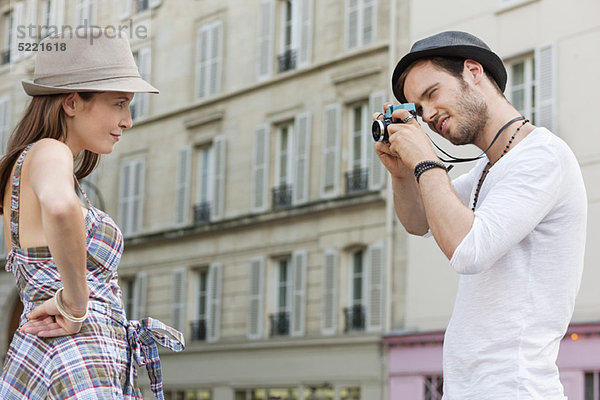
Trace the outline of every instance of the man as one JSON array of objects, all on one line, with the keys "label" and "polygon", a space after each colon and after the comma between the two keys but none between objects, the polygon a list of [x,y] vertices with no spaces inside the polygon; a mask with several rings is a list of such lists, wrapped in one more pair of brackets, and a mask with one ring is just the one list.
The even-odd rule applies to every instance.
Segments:
[{"label": "man", "polygon": [[396,212],[407,232],[418,235],[431,234],[460,277],[455,306],[444,340],[444,400],[462,400],[565,399],[556,364],[559,345],[571,318],[582,273],[587,211],[587,198],[579,166],[572,152],[563,141],[545,128],[532,126],[505,98],[506,72],[501,60],[478,38],[463,32],[444,32],[416,42],[409,53],[398,62],[392,77],[393,92],[399,101],[415,103],[417,113],[432,130],[457,145],[474,144],[486,153],[470,172],[450,182],[445,165],[440,163],[421,125],[405,110],[393,111],[394,123],[388,127],[389,143],[377,142],[375,150],[392,176]]}]

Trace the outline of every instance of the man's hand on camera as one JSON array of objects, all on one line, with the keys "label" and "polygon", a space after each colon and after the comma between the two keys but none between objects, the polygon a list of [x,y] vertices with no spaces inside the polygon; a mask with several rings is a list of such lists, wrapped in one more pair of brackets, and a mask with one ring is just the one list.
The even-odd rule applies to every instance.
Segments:
[{"label": "man's hand on camera", "polygon": [[[412,174],[416,165],[420,162],[426,160],[437,160],[438,158],[433,149],[429,139],[416,118],[412,118],[408,122],[393,124],[388,127],[389,137],[388,154],[395,156],[401,160],[407,170]],[[410,115],[409,111],[403,109],[395,110],[392,115],[395,121],[402,121]]]},{"label": "man's hand on camera", "polygon": [[[392,177],[402,179],[413,176],[413,171],[407,168],[400,158],[400,156],[392,152],[390,148],[390,143],[380,142],[376,142],[374,148],[381,161],[392,176]],[[372,119],[374,120],[383,118],[383,113],[373,113]],[[390,103],[386,103],[384,106],[384,110],[388,108]]]}]

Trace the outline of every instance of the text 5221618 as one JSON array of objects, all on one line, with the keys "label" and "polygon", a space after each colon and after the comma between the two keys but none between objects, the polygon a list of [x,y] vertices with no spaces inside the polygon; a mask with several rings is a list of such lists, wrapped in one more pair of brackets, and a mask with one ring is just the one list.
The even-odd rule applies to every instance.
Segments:
[{"label": "text 5221618", "polygon": [[46,52],[55,51],[66,51],[66,43],[60,43],[56,42],[54,43],[18,43],[17,47],[18,51],[23,51],[27,52],[34,51],[48,51]]}]

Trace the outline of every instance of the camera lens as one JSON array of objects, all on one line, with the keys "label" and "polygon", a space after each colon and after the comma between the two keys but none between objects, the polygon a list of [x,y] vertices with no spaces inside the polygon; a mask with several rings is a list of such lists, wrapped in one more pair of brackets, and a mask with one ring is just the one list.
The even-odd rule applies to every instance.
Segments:
[{"label": "camera lens", "polygon": [[381,120],[375,120],[372,125],[372,134],[374,141],[378,142],[380,141],[384,141],[385,137],[383,133],[385,128],[384,125]]}]

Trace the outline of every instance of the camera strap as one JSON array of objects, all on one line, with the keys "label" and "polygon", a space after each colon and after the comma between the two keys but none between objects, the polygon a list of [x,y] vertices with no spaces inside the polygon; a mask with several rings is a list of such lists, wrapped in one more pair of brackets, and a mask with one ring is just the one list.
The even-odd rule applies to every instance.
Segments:
[{"label": "camera strap", "polygon": [[505,124],[499,130],[490,144],[487,149],[482,152],[479,156],[470,158],[460,158],[452,156],[442,149],[429,137],[433,145],[442,153],[451,159],[444,159],[440,157],[440,160],[447,163],[459,163],[475,161],[479,159],[483,158],[486,153],[493,145],[503,131],[509,126],[515,122],[520,120],[524,120],[526,118],[523,116],[519,116],[512,119]]}]

